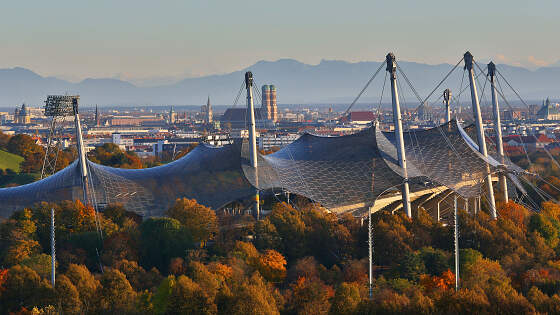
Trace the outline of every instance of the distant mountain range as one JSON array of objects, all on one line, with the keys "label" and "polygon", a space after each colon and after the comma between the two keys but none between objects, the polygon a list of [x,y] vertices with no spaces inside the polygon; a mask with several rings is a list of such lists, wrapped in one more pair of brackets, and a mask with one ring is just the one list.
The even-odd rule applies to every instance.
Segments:
[{"label": "distant mountain range", "polygon": [[[275,84],[278,90],[278,104],[337,103],[350,103],[379,66],[380,62],[367,62],[323,61],[316,65],[308,65],[292,59],[282,59],[277,61],[260,61],[246,69],[226,74],[189,78],[170,84],[152,87],[142,87],[117,79],[86,79],[78,83],[73,83],[53,77],[43,77],[25,68],[0,69],[0,107],[14,106],[23,102],[34,105],[41,105],[48,94],[77,93],[81,95],[81,103],[87,105],[191,105],[204,104],[209,94],[213,104],[231,105],[236,97],[243,80],[243,73],[248,70],[252,70],[256,84]],[[545,98],[560,99],[560,66],[543,67],[533,71],[524,68],[507,65],[498,65],[501,72],[523,97],[534,102]],[[399,64],[420,95],[424,97],[436,86],[453,66],[448,64],[432,65],[402,61]],[[385,73],[383,69],[360,101],[367,103],[379,103]],[[435,93],[431,99],[434,103],[445,88],[450,88],[456,96],[461,85],[463,71],[461,65]],[[401,93],[406,101],[418,103],[402,77],[400,76]],[[479,90],[483,89],[485,82],[484,77],[479,77]],[[384,102],[390,100],[387,85],[384,92]],[[507,90],[504,83],[505,94],[509,97],[513,97],[513,93]],[[467,101],[469,98],[467,89],[461,99]],[[463,83],[464,88],[469,81],[465,77]],[[244,99],[240,98],[239,103],[243,103]],[[489,93],[487,85],[485,93]]]}]

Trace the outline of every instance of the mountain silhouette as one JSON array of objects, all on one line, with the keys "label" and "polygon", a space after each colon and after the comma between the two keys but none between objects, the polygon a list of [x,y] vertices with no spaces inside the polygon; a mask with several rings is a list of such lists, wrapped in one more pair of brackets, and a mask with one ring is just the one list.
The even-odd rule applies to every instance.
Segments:
[{"label": "mountain silhouette", "polygon": [[[48,94],[76,93],[81,95],[81,103],[87,105],[95,104],[104,105],[192,105],[203,104],[209,94],[214,105],[232,105],[243,81],[243,72],[252,70],[257,88],[264,84],[275,84],[278,90],[278,104],[337,103],[350,103],[380,65],[380,62],[351,62],[332,60],[324,60],[316,65],[310,65],[291,59],[282,59],[275,61],[260,61],[249,67],[231,73],[184,79],[176,83],[150,87],[141,87],[125,81],[111,78],[88,79],[75,83],[53,77],[43,77],[30,70],[19,67],[7,69],[0,69],[0,106],[14,106],[23,102],[37,106],[42,104]],[[560,67],[554,65],[533,70],[507,65],[498,65],[498,69],[523,97],[534,102],[545,98],[560,99]],[[432,65],[414,62],[400,61],[399,65],[421,98],[425,98],[450,70],[453,66],[449,64]],[[438,98],[445,88],[450,88],[455,96],[459,95],[459,89],[464,89],[468,83],[468,78],[463,76],[463,64],[437,89],[429,101],[440,102]],[[379,102],[386,72],[383,68],[359,101],[374,104]],[[414,105],[420,103],[406,82],[403,75],[399,73],[399,89],[404,102]],[[478,79],[479,94],[483,99],[490,96],[489,88],[482,74]],[[386,83],[382,102],[390,102],[388,82]],[[514,95],[502,79],[505,96],[513,99]],[[462,93],[460,100],[466,102],[471,101],[468,89]],[[486,64],[480,64],[481,69],[485,69]],[[244,99],[240,98],[239,103],[244,103]]]}]

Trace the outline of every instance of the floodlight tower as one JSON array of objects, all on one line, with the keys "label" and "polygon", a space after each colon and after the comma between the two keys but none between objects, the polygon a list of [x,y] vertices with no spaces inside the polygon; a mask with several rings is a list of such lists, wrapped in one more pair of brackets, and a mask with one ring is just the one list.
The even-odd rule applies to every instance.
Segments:
[{"label": "floodlight tower", "polygon": [[61,149],[61,131],[62,127],[61,124],[67,116],[72,116],[73,114],[72,105],[65,96],[48,95],[45,103],[44,112],[46,117],[51,117],[51,122],[48,135],[47,140],[41,173],[41,179],[52,175],[56,171],[56,167],[58,155]]},{"label": "floodlight tower", "polygon": [[393,114],[395,133],[397,152],[399,164],[403,170],[403,175],[404,181],[402,187],[402,198],[404,211],[409,218],[412,217],[409,193],[408,172],[407,174],[406,155],[405,150],[402,123],[402,119],[400,110],[400,106],[398,94],[396,71],[397,70],[395,57],[393,53],[389,53],[386,57],[386,70],[390,75],[392,94],[392,100]]},{"label": "floodlight tower", "polygon": [[[469,78],[471,94],[471,98],[477,133],[479,151],[484,157],[488,156],[480,108],[475,79],[473,66],[474,60],[472,54],[467,51],[464,55],[465,68],[469,74]],[[486,181],[489,199],[489,203],[491,210],[491,215],[493,219],[497,218],[496,208],[491,175],[488,168]]]},{"label": "floodlight tower", "polygon": [[452,94],[450,89],[446,89],[445,91],[444,89],[443,96],[444,102],[446,109],[446,122],[450,122],[451,118],[450,99],[451,101]]},{"label": "floodlight tower", "polygon": [[258,186],[258,163],[257,159],[256,138],[255,116],[254,111],[253,94],[252,96],[253,78],[251,71],[245,73],[245,82],[247,97],[247,104],[250,122],[249,129],[250,158],[251,164],[254,170],[255,174],[255,186],[256,190],[255,197],[255,215],[258,221],[260,214],[260,202]]},{"label": "floodlight tower", "polygon": [[[494,127],[496,135],[496,145],[498,156],[500,163],[505,164],[505,157],[503,147],[502,130],[501,126],[500,111],[498,102],[497,93],[495,82],[495,76],[496,68],[495,63],[491,62],[487,65],[488,69],[488,75],[490,78],[492,98],[493,109],[494,117]],[[505,174],[499,174],[499,183],[500,189],[503,194],[503,199],[506,204],[508,200],[507,184]]]}]

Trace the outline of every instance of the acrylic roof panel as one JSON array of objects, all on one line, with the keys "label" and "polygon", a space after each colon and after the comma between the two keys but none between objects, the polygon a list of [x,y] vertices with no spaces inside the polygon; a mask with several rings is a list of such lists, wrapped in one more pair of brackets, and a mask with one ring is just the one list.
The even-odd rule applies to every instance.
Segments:
[{"label": "acrylic roof panel", "polygon": [[[322,137],[306,134],[282,149],[270,155],[258,155],[258,184],[254,170],[249,164],[248,144],[239,142],[221,147],[200,145],[181,159],[165,165],[147,169],[119,169],[88,162],[91,186],[89,197],[97,204],[121,203],[128,209],[144,216],[162,216],[178,197],[195,198],[199,203],[216,209],[236,200],[245,200],[254,194],[254,186],[261,190],[272,189],[281,189],[307,197],[336,212],[347,206],[359,204],[370,205],[382,192],[403,182],[403,172],[398,163],[393,133],[380,131],[372,127],[355,134],[338,137]],[[448,187],[467,198],[481,193],[483,179],[487,174],[497,172],[501,166],[493,157],[484,158],[477,150],[476,145],[456,122],[426,130],[411,131],[404,134],[409,180],[413,183],[428,179]],[[82,200],[82,183],[78,163],[74,162],[68,167],[45,179],[23,186],[0,189],[0,217],[7,217],[15,210],[30,206],[39,201]]]},{"label": "acrylic roof panel", "polygon": [[[162,216],[178,197],[195,198],[199,203],[214,208],[218,208],[232,201],[250,196],[253,190],[243,174],[240,165],[240,144],[236,143],[222,147],[215,147],[200,145],[184,157],[167,165],[146,169],[119,169],[88,162],[88,167],[91,184],[90,195],[97,204],[121,203],[128,209],[144,216]],[[30,206],[39,201],[82,200],[82,184],[77,160],[68,167],[45,179],[30,184],[17,187],[0,189],[0,217],[7,217],[15,210]]]}]

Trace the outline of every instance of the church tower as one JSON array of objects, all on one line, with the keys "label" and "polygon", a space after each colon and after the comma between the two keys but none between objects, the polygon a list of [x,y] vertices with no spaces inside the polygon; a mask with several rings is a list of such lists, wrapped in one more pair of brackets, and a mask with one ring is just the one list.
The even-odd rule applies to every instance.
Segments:
[{"label": "church tower", "polygon": [[208,96],[206,108],[206,122],[208,123],[212,123],[213,121],[213,113],[211,105],[209,96]]}]

